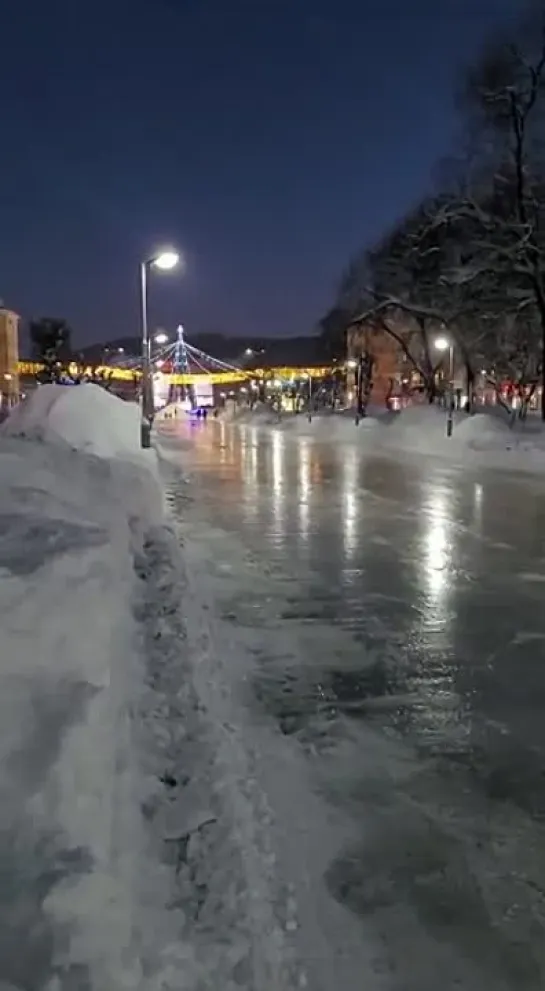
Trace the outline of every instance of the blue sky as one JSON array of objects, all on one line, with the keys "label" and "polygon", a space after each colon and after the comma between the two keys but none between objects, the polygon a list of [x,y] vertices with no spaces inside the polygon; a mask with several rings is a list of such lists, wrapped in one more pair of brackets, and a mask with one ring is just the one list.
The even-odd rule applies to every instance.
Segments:
[{"label": "blue sky", "polygon": [[50,0],[6,0],[0,80],[0,108],[4,136],[0,167],[0,205],[3,236],[0,245],[0,297],[24,315],[65,316],[81,343],[134,333],[138,324],[138,260],[160,244],[174,244],[188,260],[184,275],[155,276],[150,291],[151,320],[158,325],[185,324],[188,334],[210,329],[232,334],[284,335],[310,332],[332,299],[340,273],[352,252],[375,238],[429,187],[434,164],[453,147],[457,126],[453,95],[460,68],[478,49],[485,34],[518,10],[516,0],[281,0]]}]

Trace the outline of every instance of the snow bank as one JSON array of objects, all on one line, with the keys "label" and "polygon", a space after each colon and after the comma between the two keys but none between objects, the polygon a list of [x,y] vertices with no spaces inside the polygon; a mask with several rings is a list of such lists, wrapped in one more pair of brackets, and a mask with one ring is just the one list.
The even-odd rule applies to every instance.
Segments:
[{"label": "snow bank", "polygon": [[491,467],[508,467],[520,470],[541,471],[545,469],[545,431],[541,422],[534,418],[522,423],[517,421],[511,426],[500,411],[482,411],[470,416],[463,413],[455,413],[453,420],[453,431],[451,437],[446,436],[447,416],[445,411],[434,407],[421,407],[406,410],[392,422],[387,433],[387,442],[440,457],[449,457],[472,464],[482,464]]},{"label": "snow bank", "polygon": [[514,449],[522,438],[516,427],[512,428],[504,419],[484,413],[460,419],[456,426],[456,442],[474,449],[483,451],[499,449],[504,450]]},{"label": "snow bank", "polygon": [[[138,613],[139,555],[151,527],[163,524],[162,493],[153,473],[132,462],[138,453],[135,410],[93,385],[71,388],[43,386],[11,415],[0,433],[0,871],[0,987],[41,991],[102,991],[106,988],[150,990],[187,988],[182,967],[175,981],[162,977],[169,942],[174,946],[179,923],[166,909],[171,871],[159,863],[142,810],[158,786],[144,771],[134,714],[139,712],[146,678],[143,621]],[[191,957],[188,948],[178,944],[176,953]]]},{"label": "snow bank", "polygon": [[311,423],[306,415],[285,414],[280,418],[269,412],[256,415],[247,410],[233,422],[243,427],[247,424],[283,432],[288,436],[313,438],[320,443],[344,443],[356,445],[370,451],[417,452],[462,463],[537,472],[545,471],[545,429],[537,417],[531,417],[524,423],[516,422],[512,427],[500,411],[482,411],[472,416],[457,412],[453,417],[453,434],[447,438],[447,415],[445,410],[435,406],[421,405],[407,408],[402,413],[391,413],[374,409],[356,426],[353,413],[321,413],[313,415]]},{"label": "snow bank", "polygon": [[[345,412],[335,413],[319,411],[313,413],[309,422],[308,414],[303,412],[298,414],[286,413],[279,415],[271,411],[269,407],[262,406],[253,410],[244,407],[226,418],[228,422],[238,425],[247,425],[267,427],[290,434],[301,436],[314,436],[318,439],[333,439],[352,441],[357,438],[353,412],[349,414]],[[373,410],[370,415],[361,421],[358,427],[360,433],[372,430],[380,421],[380,417]]]},{"label": "snow bank", "polygon": [[98,386],[89,383],[71,387],[50,384],[39,387],[14,409],[0,429],[3,435],[25,437],[53,443],[63,442],[75,449],[106,458],[121,458],[136,461],[144,459],[140,446],[140,418],[137,404],[125,402]]}]

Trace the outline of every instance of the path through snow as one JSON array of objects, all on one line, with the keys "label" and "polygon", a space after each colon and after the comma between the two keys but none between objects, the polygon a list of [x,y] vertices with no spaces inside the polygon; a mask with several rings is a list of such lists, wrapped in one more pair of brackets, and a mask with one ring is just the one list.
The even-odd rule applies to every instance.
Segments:
[{"label": "path through snow", "polygon": [[[260,583],[260,563],[256,560],[238,560],[227,535],[196,528],[190,510],[191,488],[177,470],[163,461],[167,495],[179,540],[182,544],[185,571],[184,620],[197,694],[204,711],[223,809],[242,868],[239,914],[231,935],[237,934],[238,949],[249,948],[238,976],[246,975],[242,986],[250,991],[290,991],[308,986],[313,991],[330,991],[337,986],[349,989],[359,987],[362,980],[372,980],[372,991],[382,991],[392,987],[380,973],[382,948],[371,939],[364,941],[357,920],[328,892],[324,881],[325,868],[355,833],[315,791],[305,758],[272,724],[247,705],[251,679],[255,673],[255,652],[264,646],[219,613],[214,576],[224,568],[224,580],[243,584],[249,580],[255,592]],[[208,868],[214,872],[218,863],[217,853]],[[226,865],[221,849],[218,864]]]}]

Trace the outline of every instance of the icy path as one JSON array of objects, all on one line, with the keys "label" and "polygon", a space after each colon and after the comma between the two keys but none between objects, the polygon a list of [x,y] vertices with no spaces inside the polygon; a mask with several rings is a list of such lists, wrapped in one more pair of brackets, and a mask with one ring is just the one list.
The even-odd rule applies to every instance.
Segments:
[{"label": "icy path", "polygon": [[[525,488],[494,475],[462,477],[423,460],[419,466],[359,460],[340,452],[234,434],[212,428],[168,444],[170,500],[191,583],[190,637],[196,646],[198,693],[214,716],[212,726],[230,726],[221,772],[237,826],[236,848],[249,848],[276,923],[274,950],[290,969],[290,988],[305,979],[310,988],[385,991],[435,991],[439,987],[469,991],[539,991],[545,971],[542,869],[545,749],[541,715],[541,658],[545,636],[540,597],[544,555],[533,524],[543,493],[533,482]],[[272,974],[267,924],[254,925],[254,952],[265,956]],[[190,467],[191,484],[171,474],[175,463]],[[240,785],[251,779],[250,798]]]},{"label": "icy path", "polygon": [[306,760],[278,731],[248,708],[248,677],[254,666],[259,640],[233,629],[233,624],[218,614],[216,575],[231,585],[232,572],[237,573],[237,590],[244,596],[244,582],[249,583],[253,595],[260,584],[260,562],[246,558],[239,561],[228,537],[206,527],[195,529],[187,480],[167,468],[167,495],[182,545],[185,575],[184,620],[195,687],[204,712],[221,795],[222,814],[231,827],[231,862],[225,862],[225,849],[212,850],[207,869],[209,877],[220,871],[219,919],[228,909],[220,889],[230,872],[239,875],[238,916],[231,919],[230,952],[236,959],[233,988],[245,987],[250,991],[288,991],[307,987],[320,991],[329,991],[339,985],[350,990],[357,974],[373,978],[373,989],[383,988],[371,947],[363,944],[357,923],[315,880],[322,878],[324,865],[350,836],[345,824],[311,788]]}]

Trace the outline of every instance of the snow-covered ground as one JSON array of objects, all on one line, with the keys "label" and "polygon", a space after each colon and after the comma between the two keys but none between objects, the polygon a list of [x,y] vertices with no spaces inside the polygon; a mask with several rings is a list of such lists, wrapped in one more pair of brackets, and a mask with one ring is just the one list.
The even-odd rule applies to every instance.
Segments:
[{"label": "snow-covered ground", "polygon": [[[349,559],[364,527],[353,525],[362,494],[348,455],[337,478],[322,446],[313,467],[309,444],[286,445],[297,457],[292,465],[279,435],[264,437],[265,451],[220,425],[240,446],[239,475],[214,423],[201,424],[203,465],[188,485],[183,467],[199,450],[188,433],[160,439],[159,457],[139,450],[138,411],[93,386],[43,387],[0,430],[0,631],[0,811],[0,991],[281,991],[371,988],[375,991],[435,991],[446,973],[451,987],[537,990],[534,977],[541,963],[522,968],[522,924],[488,909],[493,872],[473,850],[471,829],[454,843],[444,812],[454,795],[435,766],[423,769],[435,782],[422,810],[406,781],[421,783],[422,767],[398,737],[378,735],[369,721],[352,725],[332,700],[325,657],[334,665],[349,654],[352,676],[362,676],[362,646],[329,617],[346,605],[332,589],[332,548],[342,546]],[[381,639],[379,608],[397,601],[390,586],[403,569],[378,574],[351,561],[346,572],[347,592],[362,613],[357,575],[369,576],[363,613],[373,635],[365,651],[388,653],[390,632]],[[398,546],[373,530],[378,510],[386,534],[398,519],[390,483],[365,504],[368,549],[385,554]],[[298,678],[312,687],[312,731],[307,738],[278,727],[255,706],[256,697],[291,719],[306,693]],[[507,897],[533,910],[537,887],[519,892],[512,878],[527,870],[523,852],[535,844],[534,823],[523,821],[525,841],[508,863]],[[414,593],[418,576],[437,592],[449,543],[432,519],[428,570],[415,566]],[[489,829],[492,810],[466,781],[460,791],[472,822]],[[357,429],[345,418],[292,419],[323,438]],[[385,430],[411,430],[411,414],[390,424],[365,422],[357,436]],[[416,701],[417,680],[411,693],[398,686],[391,702],[401,712]],[[403,520],[419,516],[401,484]],[[303,568],[309,546],[315,547],[318,573]],[[461,873],[459,845],[467,846],[469,867]],[[451,726],[442,700],[436,727]],[[253,514],[269,509],[272,521],[265,528]],[[442,928],[445,913],[454,913],[447,941]],[[437,478],[424,500],[441,499]],[[326,802],[323,795],[337,788],[343,801]],[[399,599],[410,615],[420,615],[410,600]],[[339,506],[342,529],[329,532]],[[315,581],[322,565],[327,578],[324,589]],[[411,538],[407,546],[415,562],[420,552]],[[477,890],[485,890],[487,911],[481,910]],[[363,802],[354,773],[364,775]],[[310,597],[297,620],[300,598]],[[427,694],[426,719],[435,710]],[[319,540],[330,541],[325,559]]]},{"label": "snow-covered ground", "polygon": [[318,442],[365,445],[366,449],[415,452],[447,459],[454,463],[535,472],[545,472],[545,427],[536,415],[530,415],[525,423],[517,421],[512,427],[501,410],[479,412],[472,416],[456,412],[452,435],[448,438],[446,412],[436,406],[418,405],[397,413],[390,413],[370,408],[369,415],[356,426],[353,413],[320,413],[313,415],[310,422],[305,414],[285,414],[280,417],[266,409],[251,410],[241,409],[229,421],[240,426],[248,425],[281,432],[288,436],[313,438]]},{"label": "snow-covered ground", "polygon": [[44,385],[4,423],[0,435],[0,726],[0,876],[0,988],[21,991],[95,991],[126,989],[186,991],[232,986],[217,975],[228,976],[228,933],[210,922],[209,871],[200,858],[201,841],[221,818],[212,786],[211,756],[198,700],[192,684],[182,612],[184,581],[178,544],[164,521],[162,492],[153,455],[139,452],[138,411],[91,385],[73,389]]},{"label": "snow-covered ground", "polygon": [[[271,843],[269,802],[256,777],[254,755],[238,724],[239,709],[231,703],[229,664],[245,664],[246,655],[219,637],[207,588],[200,585],[199,570],[180,550],[180,535],[166,523],[163,482],[169,483],[169,465],[162,463],[162,480],[154,452],[140,452],[138,411],[95,387],[42,387],[7,420],[0,432],[0,488],[2,504],[0,539],[0,720],[1,891],[0,896],[0,988],[14,991],[278,991],[304,987],[306,978],[291,944],[297,911],[288,882],[279,876]],[[184,498],[184,480],[176,469],[177,511]]]},{"label": "snow-covered ground", "polygon": [[[136,467],[138,432],[133,435],[122,403],[91,385],[75,390],[44,386],[3,425],[0,441],[1,528],[0,533],[0,750],[1,868],[0,921],[0,986],[21,989],[148,987],[141,976],[147,941],[143,938],[165,901],[159,861],[153,868],[140,807],[150,789],[136,759],[132,715],[140,700],[145,664],[140,625],[135,615],[136,561],[144,530],[162,518],[161,492],[149,468]],[[114,461],[84,451],[113,452],[127,456]]]}]

